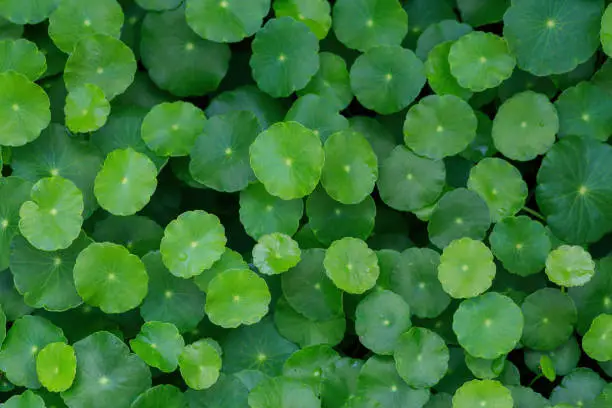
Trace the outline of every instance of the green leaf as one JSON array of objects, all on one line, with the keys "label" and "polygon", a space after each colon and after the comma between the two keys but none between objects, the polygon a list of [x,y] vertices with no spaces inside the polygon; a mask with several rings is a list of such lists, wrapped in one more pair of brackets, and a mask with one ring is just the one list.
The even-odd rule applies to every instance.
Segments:
[{"label": "green leaf", "polygon": [[245,369],[251,369],[258,370],[269,376],[276,376],[281,375],[284,362],[299,348],[287,340],[278,333],[271,318],[267,317],[255,325],[243,326],[235,330],[230,331],[222,345],[224,351],[223,368],[226,373],[235,373]]},{"label": "green leaf", "polygon": [[185,393],[186,398],[188,405],[199,408],[223,408],[228,406],[244,408],[248,408],[248,397],[249,391],[237,376],[229,375],[225,375],[221,373],[217,382],[210,388],[205,390],[197,391],[189,389]]},{"label": "green leaf", "polygon": [[548,357],[552,362],[556,374],[560,376],[565,376],[577,367],[582,352],[575,337],[571,336],[569,340],[561,346],[552,351],[546,352],[541,352],[529,350],[525,350],[524,361],[528,368],[535,374],[540,374],[542,370],[541,365],[541,361],[544,356]]},{"label": "green leaf", "polygon": [[332,346],[338,345],[344,337],[346,328],[346,318],[342,315],[335,316],[327,320],[311,320],[294,310],[282,296],[277,303],[274,312],[274,322],[280,334],[289,340],[303,347],[321,344],[326,344]]},{"label": "green leaf", "polygon": [[184,340],[174,324],[154,321],[150,321],[143,324],[138,335],[129,342],[131,348],[147,365],[157,368],[163,372],[173,372],[177,367],[179,363],[179,355],[183,352]]},{"label": "green leaf", "polygon": [[565,403],[571,406],[589,405],[602,391],[606,383],[598,374],[587,368],[577,368],[563,378],[562,382],[552,392],[550,396],[550,402],[554,404],[561,404]]},{"label": "green leaf", "polygon": [[288,16],[305,23],[315,34],[320,41],[327,36],[332,24],[332,20],[330,14],[330,6],[328,2],[324,0],[276,0],[273,4],[274,11],[277,18]]},{"label": "green leaf", "polygon": [[4,408],[46,408],[44,401],[41,397],[29,390],[27,390],[22,394],[13,396],[6,401],[2,406]]},{"label": "green leaf", "polygon": [[472,92],[459,85],[456,78],[452,75],[448,57],[454,41],[446,41],[434,46],[428,53],[425,63],[425,68],[427,80],[429,85],[436,94],[441,95],[454,95],[463,99],[468,100],[472,96]]},{"label": "green leaf", "polygon": [[443,339],[435,333],[427,329],[414,327],[399,337],[394,353],[394,357],[397,370],[401,378],[409,385],[414,388],[430,388],[439,382],[447,371],[449,358],[449,351]]},{"label": "green leaf", "polygon": [[552,282],[564,287],[581,286],[587,283],[593,276],[595,272],[595,265],[589,253],[579,246],[562,245],[550,252],[547,258],[545,273]]},{"label": "green leaf", "polygon": [[[416,55],[423,61],[427,60],[430,52],[439,44],[447,42],[452,42],[473,31],[470,25],[464,23],[460,23],[453,19],[448,19],[432,24],[424,30],[424,31],[419,37],[417,42]],[[448,51],[446,57],[448,59]]]},{"label": "green leaf", "polygon": [[380,176],[377,185],[381,198],[391,208],[402,211],[414,211],[425,207],[435,202],[442,192],[446,178],[446,171],[443,161],[419,156],[403,146],[396,146],[389,156],[381,163]]},{"label": "green leaf", "polygon": [[606,141],[612,132],[612,115],[609,113],[612,106],[609,101],[609,96],[607,92],[601,88],[588,82],[582,82],[575,86],[567,89],[556,99],[555,106],[559,115],[560,126],[559,133],[560,136],[566,136],[571,135],[585,137],[591,137],[601,141]]},{"label": "green leaf", "polygon": [[294,121],[299,123],[310,129],[325,143],[331,134],[348,129],[349,123],[347,119],[338,112],[338,108],[331,102],[321,96],[314,94],[307,94],[298,98],[292,106],[285,117],[285,121]]},{"label": "green leaf", "polygon": [[264,185],[268,193],[286,200],[300,198],[311,193],[319,182],[324,164],[324,152],[319,138],[310,130],[296,122],[281,122],[273,125],[263,132],[259,134],[250,147],[250,163],[256,176]]},{"label": "green leaf", "polygon": [[12,40],[9,39],[0,41],[0,72],[13,71],[23,74],[32,81],[39,79],[47,70],[47,66],[45,56],[34,43],[24,39]]},{"label": "green leaf", "polygon": [[260,321],[268,312],[268,306],[271,300],[270,292],[265,281],[255,273],[247,269],[231,269],[220,273],[210,281],[207,289],[206,312],[211,321],[215,324],[225,328],[235,328],[242,324],[252,325]]},{"label": "green leaf", "polygon": [[76,368],[77,364],[75,352],[73,347],[61,342],[47,344],[36,356],[36,370],[38,378],[43,386],[51,392],[64,392],[72,386],[76,373]]},{"label": "green leaf", "polygon": [[293,309],[311,320],[329,320],[339,315],[343,314],[342,293],[327,276],[323,264],[325,256],[325,251],[321,249],[307,249],[302,252],[300,262],[293,268],[282,275],[281,280],[282,290],[284,297]]},{"label": "green leaf", "polygon": [[470,174],[467,185],[469,189],[479,194],[488,205],[493,223],[499,221],[507,217],[515,215],[524,206],[528,193],[528,187],[523,179],[519,170],[503,159],[493,158],[484,158],[475,166],[470,170]]},{"label": "green leaf", "polygon": [[612,315],[608,314],[601,314],[593,320],[589,329],[584,336],[582,340],[582,346],[586,354],[590,357],[598,361],[607,361],[612,360],[612,348],[609,339],[612,334]]},{"label": "green leaf", "polygon": [[83,197],[81,192],[71,181],[58,176],[40,179],[33,187],[30,195],[31,201],[24,202],[19,211],[19,229],[28,242],[38,249],[45,251],[53,251],[68,248],[80,233],[83,220],[82,214],[84,209]]},{"label": "green leaf", "polygon": [[546,351],[553,350],[563,345],[567,341],[574,331],[574,326],[577,321],[577,310],[571,298],[557,289],[549,288],[545,288],[536,291],[526,297],[521,307],[525,322],[521,342],[525,346],[535,350]]},{"label": "green leaf", "polygon": [[490,292],[480,296],[462,301],[453,318],[453,330],[457,336],[459,344],[471,355],[478,358],[493,359],[508,353],[517,345],[523,332],[524,320],[520,308],[508,297],[494,292]]},{"label": "green leaf", "polygon": [[83,302],[76,290],[73,277],[73,270],[77,258],[81,251],[93,242],[82,231],[77,239],[66,249],[54,251],[42,251],[32,246],[27,240],[20,236],[13,240],[10,259],[10,267],[17,290],[24,296],[24,301],[29,305],[36,308],[43,308],[50,311],[64,311],[78,306]]},{"label": "green leaf", "polygon": [[219,2],[218,0],[186,0],[186,16],[187,22],[191,29],[204,39],[217,42],[238,42],[256,33],[260,28],[263,20],[270,8],[270,0],[228,0]]},{"label": "green leaf", "polygon": [[231,192],[244,190],[251,182],[255,181],[255,176],[249,164],[249,148],[261,131],[260,125],[255,115],[247,111],[238,111],[212,117],[197,129],[199,135],[196,139],[193,147],[190,151],[190,161],[189,170],[195,180],[218,191]]},{"label": "green leaf", "polygon": [[554,364],[551,358],[547,355],[542,355],[540,359],[540,367],[543,375],[551,382],[555,381],[556,377],[556,374]]},{"label": "green leaf", "polygon": [[292,236],[298,230],[300,220],[303,214],[303,201],[298,199],[288,200],[284,200],[268,193],[262,183],[253,183],[240,192],[240,209],[239,211],[240,221],[248,235],[255,239],[269,233],[278,232]]},{"label": "green leaf", "polygon": [[115,216],[111,215],[106,218],[96,223],[93,229],[92,237],[95,241],[102,242],[111,242],[125,246],[129,250],[136,255],[143,256],[150,252],[158,249],[163,235],[163,229],[154,221],[146,217],[137,215],[129,216]]},{"label": "green leaf", "polygon": [[378,176],[378,165],[377,158],[368,141],[359,133],[347,130],[336,133],[330,136],[325,143],[324,147],[325,155],[325,163],[321,177],[321,183],[330,197],[344,204],[356,204],[364,200],[372,191]]},{"label": "green leaf", "polygon": [[[320,66],[318,71],[303,89],[296,91],[299,96],[310,94],[318,95],[328,103],[338,109],[345,109],[353,99],[353,95],[350,84],[350,79],[345,60],[339,56],[329,52],[322,52],[319,54],[320,62]],[[274,4],[275,8],[279,4],[289,2],[296,2],[296,0],[278,0]],[[314,4],[310,0],[306,3],[306,0],[297,0],[301,4]],[[310,23],[307,19],[306,24]]]},{"label": "green leaf", "polygon": [[49,125],[51,119],[50,104],[49,98],[43,89],[23,75],[14,71],[0,72],[0,89],[4,89],[0,96],[0,144],[6,146],[21,146],[34,140],[39,137],[43,129]]},{"label": "green leaf", "polygon": [[145,266],[137,256],[133,255],[123,246],[110,243],[92,243],[78,254],[74,268],[74,278],[77,291],[86,303],[99,308],[105,313],[122,313],[130,310],[140,305],[147,293],[148,285],[148,277]]},{"label": "green leaf", "polygon": [[[64,73],[64,79],[68,90],[72,91],[89,83],[98,86],[104,93],[107,100],[111,100],[116,96],[124,92],[133,81],[136,70],[136,61],[133,53],[129,47],[115,38],[101,34],[95,34],[84,37],[76,44],[67,61]],[[73,2],[79,0],[68,0]]]},{"label": "green leaf", "polygon": [[[140,50],[143,64],[147,68],[149,76],[158,87],[180,97],[195,96],[200,96],[215,90],[227,73],[231,52],[227,45],[204,40],[200,37],[187,25],[184,8],[179,7],[174,10],[157,13],[148,13],[143,22],[142,27]],[[168,32],[172,32],[172,36],[167,36]]]},{"label": "green leaf", "polygon": [[420,408],[425,406],[430,394],[428,389],[414,389],[404,382],[397,372],[394,361],[391,357],[372,356],[366,362],[359,373],[357,389],[357,397],[365,398],[379,403],[381,407],[396,408]]},{"label": "green leaf", "polygon": [[429,237],[431,242],[440,248],[444,248],[454,240],[465,237],[476,239],[483,239],[491,223],[488,207],[484,200],[481,199],[479,195],[469,190],[463,188],[459,188],[446,193],[442,197],[438,202],[431,215],[428,226]]},{"label": "green leaf", "polygon": [[106,407],[110,404],[120,406],[129,406],[134,399],[140,394],[151,387],[151,375],[147,366],[138,356],[130,353],[128,348],[117,336],[105,331],[101,331],[92,334],[74,344],[74,348],[78,362],[75,381],[72,387],[61,394],[63,399],[68,406],[85,406],[93,408],[99,408]]},{"label": "green leaf", "polygon": [[283,273],[297,265],[300,260],[301,251],[297,243],[290,237],[281,233],[272,233],[260,237],[252,252],[254,264],[262,274],[271,275]]},{"label": "green leaf", "polygon": [[251,85],[246,85],[235,89],[231,91],[226,91],[221,93],[212,99],[205,112],[208,117],[216,116],[238,111],[250,111],[256,116],[262,129],[266,129],[272,124],[281,121],[285,115],[286,111],[285,103],[281,100],[275,99],[255,86]]},{"label": "green leaf", "polygon": [[334,200],[321,188],[317,188],[306,200],[306,213],[308,217],[309,226],[317,240],[326,245],[330,244],[334,241],[346,237],[352,237],[364,240],[368,238],[372,233],[375,224],[376,206],[374,201],[370,196],[366,196],[359,204],[342,204]]},{"label": "green leaf", "polygon": [[203,292],[207,292],[210,281],[219,274],[230,269],[248,269],[248,265],[240,254],[228,248],[225,249],[220,259],[215,262],[212,266],[204,271],[200,274],[194,277],[193,281]]},{"label": "green leaf", "polygon": [[355,330],[362,344],[369,349],[380,355],[391,355],[398,346],[400,340],[400,336],[409,329],[412,325],[410,318],[410,308],[408,304],[401,296],[393,292],[385,290],[372,292],[360,301],[355,312]]},{"label": "green leaf", "polygon": [[95,131],[104,125],[110,112],[110,104],[106,99],[103,91],[100,87],[87,83],[82,86],[74,88],[68,93],[64,110],[66,117],[66,125],[72,132],[83,133]]},{"label": "green leaf", "polygon": [[166,226],[160,246],[163,262],[173,275],[184,278],[188,278],[198,275],[210,267],[220,258],[224,251],[226,242],[225,229],[216,216],[200,210],[184,212]]},{"label": "green leaf", "polygon": [[269,20],[262,29],[258,31],[252,44],[252,55],[250,61],[253,77],[260,89],[274,97],[285,97],[300,89],[304,88],[319,69],[319,46],[317,38],[307,25],[290,17],[283,17]]},{"label": "green leaf", "polygon": [[600,37],[603,50],[607,55],[612,55],[612,8],[608,5],[606,8],[601,21]]},{"label": "green leaf", "polygon": [[496,87],[511,76],[516,64],[515,58],[510,52],[508,45],[504,39],[493,34],[479,31],[475,31],[465,35],[452,44],[449,54],[449,62],[451,73],[457,80],[459,85],[472,91],[477,92]]},{"label": "green leaf", "polygon": [[0,3],[0,15],[5,18],[16,24],[24,25],[25,24],[36,24],[42,22],[47,19],[52,12],[56,9],[61,0],[2,0]]},{"label": "green leaf", "polygon": [[438,278],[442,285],[442,287],[452,298],[468,298],[477,296],[483,293],[491,287],[493,279],[496,273],[496,267],[493,261],[493,256],[487,246],[482,243],[482,242],[466,237],[451,242],[443,251],[438,268]]},{"label": "green leaf", "polygon": [[465,383],[457,390],[452,400],[453,408],[470,408],[480,406],[489,406],[497,408],[513,408],[514,404],[511,392],[498,381],[490,380],[473,380]]},{"label": "green leaf", "polygon": [[248,403],[251,408],[276,408],[280,407],[287,408],[317,408],[321,407],[321,402],[310,387],[300,382],[293,379],[281,377],[264,380],[249,393]]},{"label": "green leaf", "polygon": [[324,264],[325,270],[327,275],[339,289],[349,293],[360,294],[374,287],[378,278],[380,272],[376,255],[363,241],[355,238],[346,237],[332,243],[325,255]]},{"label": "green leaf", "polygon": [[431,95],[420,100],[418,104],[411,107],[406,116],[403,129],[405,144],[416,153],[434,159],[440,159],[448,156],[452,156],[464,150],[475,139],[478,122],[472,108],[463,100],[453,95],[445,95],[441,96]]},{"label": "green leaf", "polygon": [[323,372],[332,364],[340,359],[339,354],[328,345],[316,345],[302,348],[291,355],[286,361],[283,367],[283,376],[301,381],[303,383],[309,385],[319,392],[324,379],[322,377]]},{"label": "green leaf", "polygon": [[[512,51],[516,57],[520,68],[538,76],[544,76],[569,72],[590,58],[595,52],[599,44],[600,19],[603,11],[603,1],[575,0],[560,3],[555,0],[524,0],[519,2],[514,1],[504,15],[504,35]],[[577,31],[583,34],[576,36]]]},{"label": "green leaf", "polygon": [[163,264],[161,255],[158,251],[147,254],[142,259],[149,276],[148,292],[140,308],[140,313],[145,321],[158,321],[172,323],[182,332],[193,330],[204,317],[205,294],[199,290],[195,283],[191,280],[180,278],[172,275]]},{"label": "green leaf", "polygon": [[381,165],[382,161],[388,157],[397,144],[395,137],[388,129],[375,119],[367,116],[352,116],[349,121],[350,128],[358,133],[361,133],[370,143],[378,159],[379,166]]},{"label": "green leaf", "polygon": [[474,376],[480,379],[493,379],[499,377],[505,366],[506,360],[506,356],[501,356],[495,359],[487,359],[477,358],[465,353],[465,364]]},{"label": "green leaf", "polygon": [[203,339],[189,345],[185,346],[178,359],[181,375],[189,387],[193,389],[200,390],[210,388],[218,379],[221,367],[221,354],[219,345],[213,339]]},{"label": "green leaf", "polygon": [[204,113],[198,108],[189,102],[178,101],[176,102],[166,102],[156,105],[148,112],[143,121],[141,130],[142,138],[148,147],[159,156],[185,156],[189,154],[194,146],[196,140],[202,131],[202,127],[207,123]]},{"label": "green leaf", "polygon": [[602,165],[612,159],[612,148],[594,140],[575,137],[566,137],[559,141],[545,157],[538,173],[536,196],[538,204],[543,213],[552,232],[562,240],[569,243],[585,243],[597,241],[605,234],[612,230],[612,219],[606,216],[609,212],[612,205],[612,185],[607,165]]},{"label": "green leaf", "polygon": [[458,0],[457,3],[463,22],[464,21],[475,27],[482,26],[487,24],[496,23],[502,20],[504,13],[510,4],[510,0]]},{"label": "green leaf", "polygon": [[556,110],[545,95],[529,91],[525,91],[510,98],[502,104],[493,122],[492,137],[496,148],[505,156],[514,160],[527,161],[547,152],[555,142],[555,136],[559,129],[559,121]]},{"label": "green leaf", "polygon": [[492,251],[496,258],[501,261],[505,269],[512,273],[522,276],[527,276],[535,274],[539,272],[544,268],[547,256],[552,248],[551,241],[545,228],[538,222],[533,220],[526,216],[506,217],[495,225],[489,239]]},{"label": "green leaf", "polygon": [[68,131],[62,125],[53,124],[44,130],[38,139],[22,147],[12,149],[11,167],[13,168],[13,175],[34,182],[42,178],[52,176],[61,176],[71,181],[81,190],[85,204],[85,210],[83,215],[86,219],[98,206],[93,190],[94,180],[102,164],[103,157],[99,150],[91,143],[69,136]]},{"label": "green leaf", "polygon": [[[178,388],[172,385],[157,385],[147,390],[141,394],[135,399],[130,408],[184,408],[187,403],[183,392]],[[144,0],[137,0],[141,2]]]},{"label": "green leaf", "polygon": [[[412,51],[396,46],[378,46],[371,48],[357,58],[350,70],[350,78],[351,88],[360,103],[367,108],[381,114],[391,114],[401,111],[416,99],[426,81],[424,65]],[[398,0],[387,0],[393,2]]]},{"label": "green leaf", "polygon": [[14,176],[9,177],[0,177],[0,196],[4,198],[0,202],[0,270],[5,270],[9,265],[10,246],[14,237],[19,234],[18,224],[19,222],[19,210],[22,204],[30,198],[30,192],[32,187],[32,183]]},{"label": "green leaf", "polygon": [[121,8],[116,0],[104,0],[93,2],[82,2],[78,0],[61,0],[58,6],[49,18],[49,35],[57,47],[64,52],[70,54],[74,51],[77,43],[88,36],[99,34],[107,35],[115,38],[119,38],[122,26],[124,22],[124,16]]},{"label": "green leaf", "polygon": [[389,279],[392,290],[402,296],[409,306],[412,313],[421,318],[433,318],[438,316],[449,306],[450,298],[444,290],[438,278],[438,266],[440,262],[440,254],[428,248],[410,248],[401,253],[401,257],[392,271]]},{"label": "green leaf", "polygon": [[39,352],[48,344],[58,342],[65,342],[66,340],[61,329],[42,317],[26,315],[14,321],[3,344],[0,353],[0,369],[5,373],[6,377],[9,381],[17,386],[21,386],[35,389],[41,387],[36,370],[36,359]]},{"label": "green leaf", "polygon": [[338,0],[333,7],[333,26],[334,32],[339,41],[349,48],[356,49],[363,52],[375,46],[386,45],[400,45],[407,33],[408,27],[408,18],[399,1],[395,0]]},{"label": "green leaf", "polygon": [[150,200],[157,186],[157,169],[152,161],[144,154],[138,152],[131,148],[115,150],[107,155],[102,167],[96,177],[94,185],[94,193],[101,207],[112,214],[125,216],[134,214],[142,209]]}]

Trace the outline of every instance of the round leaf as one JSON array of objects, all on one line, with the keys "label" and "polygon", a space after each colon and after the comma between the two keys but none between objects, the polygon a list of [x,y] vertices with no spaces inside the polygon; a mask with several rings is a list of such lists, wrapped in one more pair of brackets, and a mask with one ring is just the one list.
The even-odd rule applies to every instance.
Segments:
[{"label": "round leaf", "polygon": [[550,252],[546,260],[546,274],[550,280],[560,286],[568,287],[585,285],[592,278],[595,272],[595,265],[589,253],[579,246],[562,245]]},{"label": "round leaf", "polygon": [[612,334],[612,315],[606,314],[601,314],[594,319],[589,329],[586,333],[582,340],[582,346],[586,354],[590,357],[598,361],[607,361],[612,360],[612,348],[610,344],[610,337]]},{"label": "round leaf", "polygon": [[464,300],[455,313],[453,319],[453,330],[457,336],[459,344],[471,355],[479,358],[494,359],[510,352],[518,343],[523,332],[524,320],[520,308],[509,298],[494,292],[490,292],[475,298]]},{"label": "round leaf", "polygon": [[70,388],[75,378],[77,362],[75,353],[72,347],[64,343],[58,342],[46,345],[38,354],[36,358],[36,371],[39,379],[43,386],[52,392],[62,392]]},{"label": "round leaf", "polygon": [[221,358],[219,345],[214,340],[208,339],[203,339],[186,346],[178,358],[181,375],[190,388],[198,390],[209,388],[216,382],[219,377],[221,366]]},{"label": "round leaf", "polygon": [[498,381],[488,380],[473,380],[463,384],[456,392],[452,400],[453,408],[468,408],[480,406],[488,406],[496,408],[510,408],[514,407],[514,403],[511,392]]},{"label": "round leaf", "polygon": [[30,198],[30,192],[33,184],[18,177],[10,176],[12,177],[0,177],[0,196],[4,198],[0,202],[0,270],[8,269],[9,263],[10,246],[14,237],[19,234],[18,224],[19,222],[19,210],[22,204]]},{"label": "round leaf", "polygon": [[108,154],[101,169],[96,177],[94,187],[94,193],[101,207],[114,215],[131,215],[142,209],[150,200],[157,186],[157,169],[152,161],[145,155],[130,148],[125,149],[118,149]]},{"label": "round leaf", "polygon": [[451,242],[443,251],[438,268],[438,278],[442,285],[443,290],[454,298],[468,298],[480,295],[490,288],[496,273],[496,267],[493,261],[493,256],[487,246],[482,243],[482,242],[465,237]]},{"label": "round leaf", "polygon": [[177,277],[188,278],[198,275],[210,267],[220,258],[224,251],[226,242],[225,229],[216,216],[200,210],[185,212],[167,225],[160,246],[163,261],[165,266]]},{"label": "round leaf", "polygon": [[304,88],[319,69],[319,46],[317,38],[307,25],[290,17],[283,17],[269,20],[263,28],[258,31],[252,43],[252,55],[250,61],[253,77],[261,90],[276,98],[288,96],[297,90]]},{"label": "round leaf", "polygon": [[400,111],[414,101],[426,82],[424,65],[412,51],[396,46],[378,46],[370,49],[357,58],[350,71],[350,81],[353,92],[362,105],[381,114],[390,114]]},{"label": "round leaf", "polygon": [[77,291],[86,303],[98,307],[105,313],[123,313],[140,305],[147,293],[148,283],[148,276],[144,265],[138,257],[129,253],[123,246],[109,243],[92,243],[78,255],[74,268],[74,278]]},{"label": "round leaf", "polygon": [[50,103],[49,98],[43,89],[23,75],[14,71],[0,72],[0,87],[3,91],[0,95],[0,144],[4,146],[21,146],[38,138],[44,128],[48,126],[51,120]]},{"label": "round leaf", "polygon": [[325,163],[321,177],[321,183],[330,197],[344,204],[356,204],[364,200],[372,191],[378,176],[378,165],[376,156],[369,142],[359,133],[351,131],[341,131],[330,136],[325,143],[324,147],[325,155]]},{"label": "round leaf", "polygon": [[186,16],[187,22],[191,29],[204,39],[217,42],[237,42],[256,33],[260,29],[263,19],[268,13],[270,6],[270,0],[228,0],[219,2],[218,0],[186,0]]},{"label": "round leaf", "polygon": [[142,138],[148,147],[159,156],[185,156],[189,154],[194,145],[197,138],[202,133],[202,128],[206,123],[206,118],[204,114],[200,109],[188,102],[179,101],[177,102],[166,102],[156,105],[148,112],[143,121],[141,130]]},{"label": "round leaf", "polygon": [[140,332],[136,337],[129,342],[131,348],[147,365],[157,368],[163,372],[172,372],[176,369],[179,362],[179,355],[183,352],[184,340],[177,328],[173,324],[169,323],[151,321],[146,323],[141,327]]},{"label": "round leaf", "polygon": [[135,355],[130,353],[128,348],[117,336],[105,331],[101,331],[92,334],[74,344],[77,362],[76,378],[72,387],[61,394],[63,399],[68,406],[85,406],[93,408],[102,408],[110,405],[123,406],[129,406],[136,397],[151,386],[151,375],[149,369],[141,359]]},{"label": "round leaf", "polygon": [[100,128],[105,124],[110,111],[110,104],[106,99],[103,90],[95,85],[87,83],[80,87],[76,87],[69,92],[66,98],[66,103],[64,111],[66,116],[66,125],[72,132],[81,133],[91,132]]},{"label": "round leaf", "polygon": [[270,292],[265,281],[255,273],[247,269],[230,269],[219,274],[209,282],[207,291],[206,312],[212,323],[227,328],[235,328],[242,324],[251,325],[260,321],[268,313],[268,306],[271,300]]},{"label": "round leaf", "polygon": [[297,265],[300,260],[301,251],[297,243],[290,237],[284,234],[277,233],[261,236],[257,243],[253,249],[253,261],[259,272],[267,275],[271,275],[283,273]]},{"label": "round leaf", "polygon": [[0,3],[0,15],[16,24],[36,24],[44,21],[56,8],[60,2],[60,0],[2,0]]},{"label": "round leaf", "polygon": [[53,251],[68,248],[80,233],[83,220],[82,214],[84,207],[82,192],[70,181],[61,177],[50,177],[41,179],[31,188],[31,201],[24,202],[19,211],[20,218],[19,228],[23,236],[35,247],[44,251]]},{"label": "round leaf", "polygon": [[277,123],[258,135],[250,148],[250,163],[256,176],[263,184],[269,193],[285,200],[300,198],[311,193],[318,183],[324,165],[324,152],[319,138],[310,130],[295,122],[283,122]]},{"label": "round leaf", "polygon": [[64,76],[67,89],[71,91],[88,83],[98,86],[104,92],[106,99],[110,100],[124,92],[133,81],[136,70],[136,61],[133,53],[129,47],[120,41],[108,35],[96,34],[82,38],[75,46],[67,61]]},{"label": "round leaf", "polygon": [[333,26],[334,32],[339,41],[349,48],[365,51],[375,46],[382,45],[400,45],[407,33],[408,27],[408,18],[399,1],[395,0],[340,0],[335,3],[333,10]]},{"label": "round leaf", "polygon": [[24,39],[11,40],[7,39],[0,41],[0,72],[13,71],[23,74],[32,81],[39,79],[47,70],[47,66],[45,56],[37,47],[34,43]]},{"label": "round leaf", "polygon": [[245,189],[252,182],[256,180],[249,163],[249,148],[261,130],[259,123],[255,115],[246,111],[238,111],[212,117],[203,126],[193,148],[190,152],[190,174],[199,182],[218,191],[233,192]]},{"label": "round leaf", "polygon": [[517,61],[509,51],[508,45],[504,39],[493,34],[480,31],[475,31],[465,35],[452,44],[449,54],[449,63],[451,72],[461,87],[477,92],[496,87],[511,76]]},{"label": "round leaf", "polygon": [[[317,95],[338,109],[345,109],[353,99],[353,95],[350,84],[350,79],[345,60],[341,57],[332,53],[326,52],[319,53],[320,62],[320,66],[319,70],[305,87],[297,92],[300,96],[311,94]],[[274,4],[275,6],[280,3],[295,2],[296,0],[277,0]],[[314,4],[307,0],[297,0],[301,4]],[[328,4],[327,2],[321,1],[320,3]]]},{"label": "round leaf", "polygon": [[559,114],[560,128],[558,133],[562,136],[571,135],[585,137],[591,137],[602,141],[606,141],[612,132],[612,116],[610,112],[612,109],[608,93],[602,88],[587,82],[582,82],[577,85],[567,89],[560,95],[555,103],[555,106]]},{"label": "round leaf", "polygon": [[333,242],[325,254],[324,264],[325,270],[327,275],[337,287],[346,292],[356,294],[360,294],[370,289],[375,285],[380,272],[376,255],[372,250],[368,248],[367,244],[361,240],[354,238],[347,237]]},{"label": "round leaf", "polygon": [[416,153],[434,159],[440,159],[447,156],[452,156],[464,150],[475,139],[478,122],[473,110],[465,101],[453,95],[447,95],[441,96],[433,95],[424,98],[409,109],[404,124],[403,132],[405,144]]},{"label": "round leaf", "polygon": [[409,385],[415,388],[428,388],[433,386],[439,382],[445,374],[448,368],[449,352],[447,347],[442,338],[435,333],[427,329],[414,327],[400,336],[394,353],[394,357],[397,370],[402,379]]},{"label": "round leaf", "polygon": [[280,407],[287,408],[321,408],[321,402],[310,387],[300,382],[293,379],[281,377],[267,379],[263,381],[250,392],[248,400],[249,407],[254,408],[276,408]]},{"label": "round leaf", "polygon": [[529,91],[525,91],[514,96],[504,102],[498,111],[493,122],[492,137],[496,148],[505,156],[514,160],[524,161],[531,160],[549,150],[555,141],[555,136],[559,129],[559,121],[556,110],[545,95]]},{"label": "round leaf", "polygon": [[[182,391],[173,385],[157,385],[147,390],[141,394],[135,399],[130,408],[184,408],[187,403],[184,395]],[[138,0],[141,2],[144,0]]]}]

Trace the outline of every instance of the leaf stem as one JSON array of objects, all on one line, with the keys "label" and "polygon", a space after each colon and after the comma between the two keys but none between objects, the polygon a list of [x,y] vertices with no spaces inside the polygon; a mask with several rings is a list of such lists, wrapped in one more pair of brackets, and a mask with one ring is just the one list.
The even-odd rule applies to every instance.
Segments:
[{"label": "leaf stem", "polygon": [[532,380],[528,386],[530,388],[532,387],[535,382],[541,378],[542,378],[543,374],[540,374],[538,375]]},{"label": "leaf stem", "polygon": [[531,215],[543,221],[546,221],[546,219],[543,215],[536,211],[525,206],[525,207],[522,208],[522,211],[526,212]]}]

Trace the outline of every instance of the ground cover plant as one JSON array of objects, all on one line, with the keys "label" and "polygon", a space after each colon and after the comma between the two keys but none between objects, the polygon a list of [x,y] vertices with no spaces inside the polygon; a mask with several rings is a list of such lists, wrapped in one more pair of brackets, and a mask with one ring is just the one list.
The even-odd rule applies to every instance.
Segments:
[{"label": "ground cover plant", "polygon": [[0,407],[21,408],[612,408],[612,146],[612,61],[612,7],[599,0],[0,0]]}]

